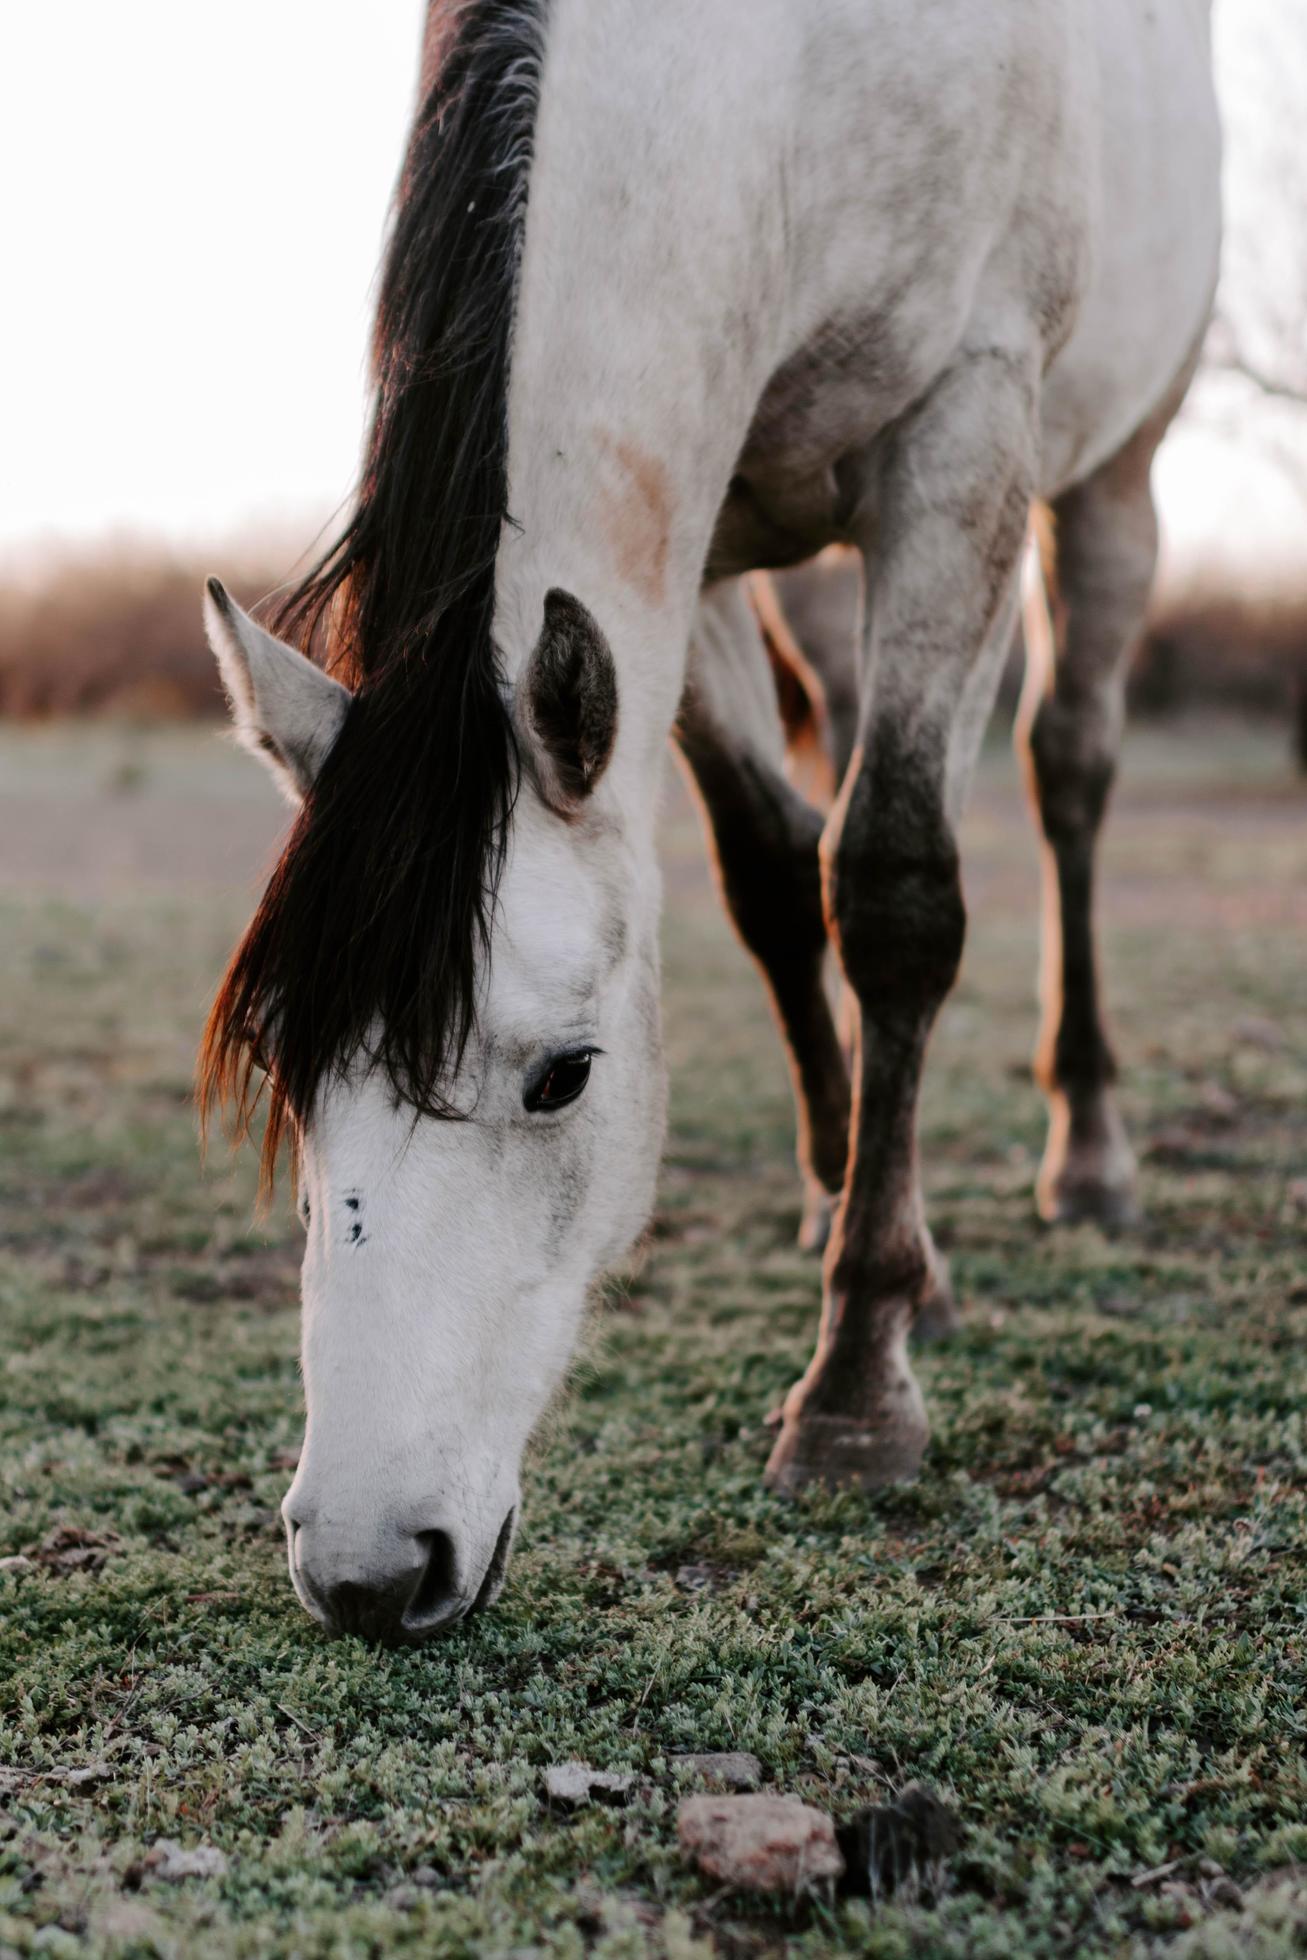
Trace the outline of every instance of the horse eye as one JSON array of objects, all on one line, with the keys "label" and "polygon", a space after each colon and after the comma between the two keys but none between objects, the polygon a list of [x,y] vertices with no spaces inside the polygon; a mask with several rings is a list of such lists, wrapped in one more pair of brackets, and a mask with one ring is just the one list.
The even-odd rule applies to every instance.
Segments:
[{"label": "horse eye", "polygon": [[532,1113],[559,1108],[573,1101],[581,1095],[588,1083],[593,1051],[585,1050],[557,1057],[549,1062],[543,1074],[527,1092],[524,1099],[525,1108]]}]

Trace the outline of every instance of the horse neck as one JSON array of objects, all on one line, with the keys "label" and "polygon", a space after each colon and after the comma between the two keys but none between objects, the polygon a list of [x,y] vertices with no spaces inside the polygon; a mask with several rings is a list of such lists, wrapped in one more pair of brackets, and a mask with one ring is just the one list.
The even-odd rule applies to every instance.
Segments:
[{"label": "horse neck", "polygon": [[771,194],[763,138],[749,142],[751,88],[744,54],[729,73],[685,66],[684,0],[642,11],[635,46],[626,12],[554,0],[538,118],[517,307],[509,404],[509,526],[499,553],[497,634],[511,681],[534,645],[546,589],[562,585],[584,602],[609,638],[619,676],[619,733],[610,793],[651,824],[661,759],[682,690],[688,642],[713,526],[784,327],[782,199]]}]

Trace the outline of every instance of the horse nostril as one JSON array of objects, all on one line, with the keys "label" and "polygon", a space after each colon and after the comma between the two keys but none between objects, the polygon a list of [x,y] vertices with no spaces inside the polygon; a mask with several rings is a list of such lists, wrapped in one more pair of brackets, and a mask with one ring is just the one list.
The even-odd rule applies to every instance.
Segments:
[{"label": "horse nostril", "polygon": [[419,1534],[419,1541],[426,1549],[426,1563],[421,1577],[404,1613],[404,1628],[413,1632],[430,1630],[445,1621],[457,1616],[463,1603],[457,1584],[455,1547],[451,1535],[441,1529]]},{"label": "horse nostril", "polygon": [[329,1588],[322,1599],[329,1630],[336,1633],[354,1634],[371,1641],[386,1642],[402,1636],[405,1629],[406,1604],[411,1584],[411,1577],[407,1576],[388,1584],[341,1582]]}]

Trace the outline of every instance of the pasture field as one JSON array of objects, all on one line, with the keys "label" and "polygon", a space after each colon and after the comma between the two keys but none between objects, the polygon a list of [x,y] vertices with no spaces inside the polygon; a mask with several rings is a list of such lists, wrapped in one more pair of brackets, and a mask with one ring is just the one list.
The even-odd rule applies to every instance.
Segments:
[{"label": "pasture field", "polygon": [[[1106,946],[1126,1112],[1142,1162],[1148,1224],[1127,1238],[1038,1230],[1029,1197],[1044,1119],[1026,1067],[1033,1029],[1036,864],[1014,766],[1000,746],[986,757],[968,825],[969,956],[933,1048],[923,1125],[933,1220],[966,1312],[964,1333],[920,1362],[936,1433],[919,1483],[874,1499],[814,1494],[788,1505],[762,1491],[766,1414],[808,1356],[819,1276],[793,1246],[799,1211],[787,1077],[758,983],[717,912],[685,798],[669,797],[666,1017],[673,1083],[671,1132],[648,1261],[609,1302],[529,1468],[525,1516],[506,1594],[490,1614],[425,1650],[386,1653],[320,1635],[290,1593],[277,1508],[299,1440],[295,1226],[285,1194],[257,1221],[251,1155],[199,1165],[188,1085],[198,1023],[280,820],[255,770],[205,731],[52,730],[0,734],[0,1557],[0,1707],[0,1954],[211,1956],[853,1954],[880,1956],[1278,1956],[1307,1951],[1307,1432],[1307,811],[1276,732],[1184,727],[1132,736],[1106,851]],[[844,1816],[915,1777],[956,1808],[964,1835],[936,1893],[792,1905],[726,1894],[688,1868],[676,1847],[677,1751],[753,1750],[771,1785]],[[627,1804],[560,1814],[544,1802],[542,1768],[573,1757],[635,1774]],[[175,1877],[159,1840],[220,1852],[209,1875]]]}]

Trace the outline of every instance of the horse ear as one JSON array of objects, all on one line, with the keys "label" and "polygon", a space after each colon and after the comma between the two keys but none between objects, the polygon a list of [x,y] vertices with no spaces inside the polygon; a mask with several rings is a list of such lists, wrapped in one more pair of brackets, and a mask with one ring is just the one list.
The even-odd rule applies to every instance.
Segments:
[{"label": "horse ear", "polygon": [[608,642],[587,608],[570,593],[555,587],[546,594],[542,630],[519,686],[521,714],[542,796],[560,815],[571,816],[593,791],[610,759],[617,734],[618,702],[616,670]]},{"label": "horse ear", "polygon": [[268,633],[238,607],[218,579],[207,580],[204,607],[205,628],[229,698],[237,739],[252,753],[262,757],[290,802],[299,805],[312,787],[342,725],[352,697],[347,690],[299,652]]}]

